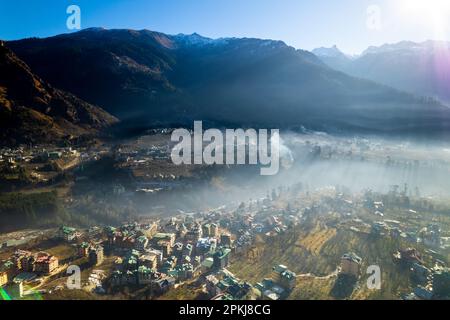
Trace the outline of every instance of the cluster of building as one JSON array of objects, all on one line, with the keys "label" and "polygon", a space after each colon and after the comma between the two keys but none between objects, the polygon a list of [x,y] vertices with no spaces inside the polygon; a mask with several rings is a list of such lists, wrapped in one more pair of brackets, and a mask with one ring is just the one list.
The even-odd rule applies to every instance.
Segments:
[{"label": "cluster of building", "polygon": [[78,239],[82,236],[81,232],[74,228],[66,226],[61,226],[58,231],[58,236],[59,238],[68,242],[72,242],[77,240]]},{"label": "cluster of building", "polygon": [[27,251],[21,250],[16,250],[12,259],[14,266],[14,270],[17,272],[24,272],[35,273],[41,275],[49,275],[53,273],[59,266],[59,262],[58,258],[45,252],[41,252],[35,253]]},{"label": "cluster of building", "polygon": [[116,260],[115,269],[111,277],[111,284],[114,286],[151,284],[155,293],[163,293],[176,283],[192,279],[211,270],[225,268],[229,263],[232,242],[231,235],[224,232],[219,232],[219,225],[212,223],[200,223],[186,217],[182,218],[172,218],[160,224],[155,222],[148,224],[132,224],[124,225],[118,228],[110,227],[105,228],[106,238],[105,245],[107,250],[120,258]]},{"label": "cluster of building", "polygon": [[273,267],[271,277],[264,279],[254,285],[239,279],[233,274],[224,268],[218,271],[207,274],[203,279],[208,295],[212,300],[278,300],[287,298],[296,285],[297,276],[284,265],[277,265]]},{"label": "cluster of building", "polygon": [[428,247],[436,249],[445,249],[446,245],[444,239],[441,234],[441,229],[439,225],[435,223],[434,224],[430,224],[426,227],[418,230],[413,227],[404,225],[405,224],[395,220],[385,219],[386,220],[373,222],[371,226],[371,233],[378,236],[388,236],[395,239],[402,239],[412,244],[416,244],[421,243]]},{"label": "cluster of building", "polygon": [[[237,278],[227,270],[232,256],[241,256],[254,253],[255,239],[268,238],[282,234],[297,223],[322,222],[333,229],[346,224],[356,232],[363,232],[376,236],[386,236],[405,240],[412,243],[423,243],[426,247],[442,248],[442,232],[436,222],[418,231],[395,220],[384,219],[380,221],[378,217],[383,217],[387,206],[382,202],[349,196],[335,190],[323,190],[323,194],[307,196],[311,199],[303,199],[302,210],[298,208],[293,209],[289,203],[283,208],[272,204],[285,191],[281,188],[266,197],[241,204],[238,209],[232,210],[222,207],[206,212],[184,213],[177,216],[144,223],[127,223],[117,227],[94,228],[84,233],[65,225],[58,230],[58,238],[78,247],[78,258],[85,258],[91,266],[101,266],[106,256],[113,256],[115,260],[107,278],[94,272],[90,277],[90,282],[96,283],[96,291],[105,283],[113,290],[120,287],[148,286],[153,294],[161,294],[181,283],[197,279],[204,284],[209,298],[219,300],[234,299],[249,299],[278,300],[287,298],[296,285],[297,275],[282,264],[274,266],[271,276],[253,286]],[[440,268],[432,269],[427,268],[417,249],[406,249],[396,254],[395,259],[405,265],[418,282],[414,295],[421,298],[445,296],[448,285],[448,271],[442,263]],[[20,265],[22,272],[33,272],[39,274],[51,274],[58,266],[57,258],[43,253],[31,254],[16,252],[21,257],[10,261],[13,266]],[[362,258],[352,252],[342,255],[338,274],[360,279]],[[0,284],[11,278],[2,271],[0,275]],[[359,215],[365,208],[377,214]]]},{"label": "cluster of building", "polygon": [[52,160],[56,160],[66,158],[79,157],[84,160],[94,160],[109,150],[107,147],[101,147],[97,149],[87,148],[83,147],[79,148],[69,147],[42,146],[36,145],[34,146],[24,145],[16,148],[0,148],[0,159],[4,160],[9,159],[17,163],[24,163],[29,162],[36,163],[40,163]]},{"label": "cluster of building", "polygon": [[87,242],[82,242],[78,247],[78,251],[79,257],[87,257],[90,265],[93,266],[98,266],[102,264],[104,260],[104,249],[102,245],[98,244],[94,244]]},{"label": "cluster of building", "polygon": [[296,284],[296,274],[283,265],[278,265],[273,267],[271,277],[264,279],[260,282],[255,285],[256,290],[258,298],[265,300],[278,300],[286,298],[295,286]]},{"label": "cluster of building", "polygon": [[211,300],[244,300],[253,299],[255,296],[253,287],[250,283],[243,281],[239,279],[233,274],[225,269],[223,269],[218,272],[209,274],[205,276],[204,281],[207,293]]},{"label": "cluster of building", "polygon": [[10,148],[4,148],[0,149],[0,166],[7,172],[13,170],[24,173],[15,179],[9,179],[7,184],[9,189],[23,186],[24,178],[33,182],[43,184],[53,183],[54,179],[61,171],[65,171],[81,165],[85,162],[99,159],[101,151],[97,150],[77,149],[71,147],[35,146],[22,146],[14,149]]},{"label": "cluster of building", "polygon": [[416,248],[407,248],[400,250],[394,254],[394,260],[410,273],[409,274],[416,285],[412,293],[411,293],[403,297],[406,299],[421,299],[428,300],[436,298],[439,299],[446,298],[450,298],[450,269],[444,266],[435,266],[431,268],[426,267],[421,254]]},{"label": "cluster of building", "polygon": [[419,231],[419,235],[424,245],[435,248],[440,248],[442,243],[441,238],[441,229],[439,225],[437,224],[429,224],[428,226]]},{"label": "cluster of building", "polygon": [[[233,254],[242,254],[251,248],[257,234],[269,236],[284,232],[290,224],[297,223],[295,212],[272,209],[265,198],[249,204],[249,207],[230,212],[222,208],[208,212],[192,214],[183,214],[176,217],[144,223],[128,223],[118,227],[106,226],[100,234],[87,232],[83,234],[74,228],[64,226],[59,229],[58,238],[78,246],[78,258],[85,257],[91,266],[100,266],[107,254],[116,257],[111,275],[104,281],[112,287],[150,285],[153,293],[158,294],[165,292],[178,283],[212,275],[218,278],[218,287],[210,292],[211,298],[218,296],[225,298],[245,298],[249,292],[254,293],[254,287],[237,279],[226,270]],[[285,268],[273,282],[274,286],[278,284],[287,292],[292,289],[296,276]]]},{"label": "cluster of building", "polygon": [[53,274],[59,267],[59,262],[58,258],[45,252],[39,252],[35,253],[28,251],[20,250],[16,250],[13,256],[8,260],[1,262],[0,267],[0,287],[4,287],[9,296],[19,298],[23,296],[23,283],[34,281],[39,276],[48,276]]},{"label": "cluster of building", "polygon": [[114,152],[115,159],[120,162],[124,162],[136,166],[148,163],[155,160],[169,160],[171,152],[171,148],[168,143],[161,145],[153,145],[146,147],[141,147],[137,148],[134,146],[125,146],[125,145],[115,149]]},{"label": "cluster of building", "polygon": [[48,161],[61,159],[66,158],[80,157],[81,153],[77,150],[71,147],[63,148],[53,148],[37,147],[38,146],[30,148],[26,147],[19,147],[15,149],[9,148],[4,148],[0,149],[0,162],[5,162],[17,164],[32,163],[44,163]]}]

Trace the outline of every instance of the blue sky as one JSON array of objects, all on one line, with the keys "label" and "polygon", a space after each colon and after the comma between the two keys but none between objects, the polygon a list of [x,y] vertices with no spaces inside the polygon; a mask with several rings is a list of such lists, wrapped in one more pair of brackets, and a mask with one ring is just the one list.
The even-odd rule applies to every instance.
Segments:
[{"label": "blue sky", "polygon": [[[209,37],[255,37],[282,40],[295,47],[310,50],[316,47],[336,45],[346,52],[357,54],[369,46],[397,42],[402,40],[423,41],[428,39],[449,40],[450,28],[450,14],[442,8],[444,2],[450,3],[450,0],[254,0],[73,0],[13,0],[0,0],[0,39],[9,40],[35,36],[41,37],[70,32],[66,27],[66,10],[69,5],[76,4],[81,8],[81,20],[82,28],[93,27],[147,29],[159,31],[171,34],[196,32]],[[380,22],[376,24],[367,24],[368,19],[374,17]],[[441,23],[436,24],[436,14],[442,19]],[[370,14],[366,12],[371,5],[372,10]],[[373,12],[373,4],[378,8]],[[415,6],[406,5],[407,1]]]}]

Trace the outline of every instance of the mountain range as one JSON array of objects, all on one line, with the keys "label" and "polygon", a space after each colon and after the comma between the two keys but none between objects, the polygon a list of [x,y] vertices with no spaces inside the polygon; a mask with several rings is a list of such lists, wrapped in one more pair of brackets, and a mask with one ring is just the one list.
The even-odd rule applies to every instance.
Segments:
[{"label": "mountain range", "polygon": [[0,138],[3,144],[13,144],[39,142],[51,143],[86,136],[97,135],[99,132],[117,122],[117,119],[100,108],[90,104],[67,92],[57,89],[34,74],[29,67],[1,42],[0,47]]},{"label": "mountain range", "polygon": [[331,48],[319,48],[311,51],[329,66],[353,76],[371,80],[405,91],[411,92],[418,96],[426,96],[438,99],[446,104],[450,104],[450,43],[439,41],[429,41],[418,43],[405,41],[394,44],[388,44],[378,47],[372,46],[365,50],[361,55],[352,57],[343,53],[335,46]]},{"label": "mountain range", "polygon": [[210,39],[197,34],[185,35],[171,35],[145,30],[140,31],[124,29],[110,30],[94,28],[42,39],[32,38],[7,42],[7,46],[38,75],[53,85],[82,99],[90,104],[97,105],[119,119],[123,128],[146,128],[156,126],[191,126],[194,120],[202,120],[214,126],[240,127],[244,126],[290,128],[305,127],[309,129],[331,132],[410,134],[445,134],[450,127],[450,110],[434,99],[424,98],[336,70],[310,52],[293,48],[280,41],[246,38],[232,38]]}]

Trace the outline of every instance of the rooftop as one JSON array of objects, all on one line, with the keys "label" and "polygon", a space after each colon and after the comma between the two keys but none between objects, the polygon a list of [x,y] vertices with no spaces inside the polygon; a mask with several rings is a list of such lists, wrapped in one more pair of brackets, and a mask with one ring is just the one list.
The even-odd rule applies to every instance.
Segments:
[{"label": "rooftop", "polygon": [[356,263],[360,264],[362,260],[363,259],[354,253],[352,252],[348,253],[347,253],[342,256],[342,259],[349,260]]}]

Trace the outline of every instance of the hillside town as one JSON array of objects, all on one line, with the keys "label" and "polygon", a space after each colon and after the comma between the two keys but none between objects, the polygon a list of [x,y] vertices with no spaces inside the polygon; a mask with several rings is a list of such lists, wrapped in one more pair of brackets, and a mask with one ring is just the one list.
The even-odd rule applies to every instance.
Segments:
[{"label": "hillside town", "polygon": [[392,264],[395,273],[408,275],[407,283],[402,283],[400,292],[394,292],[398,299],[440,299],[450,297],[450,271],[448,267],[449,237],[448,221],[441,225],[434,216],[429,223],[423,218],[417,223],[418,209],[426,210],[429,202],[413,203],[405,193],[393,187],[390,193],[383,195],[368,191],[363,194],[350,194],[338,187],[310,191],[299,185],[274,189],[264,198],[243,203],[233,208],[224,206],[204,212],[182,213],[164,218],[145,218],[115,226],[98,226],[84,229],[62,226],[33,241],[40,247],[39,241],[49,242],[54,246],[68,248],[69,253],[62,257],[43,251],[36,251],[2,245],[3,249],[13,253],[1,262],[0,275],[3,296],[17,299],[31,297],[38,292],[45,296],[73,290],[66,286],[72,279],[67,270],[76,265],[81,271],[80,285],[75,291],[83,291],[105,298],[126,292],[133,299],[153,299],[176,293],[187,285],[197,292],[197,298],[219,300],[245,300],[250,299],[275,300],[290,299],[305,279],[326,279],[334,283],[335,298],[347,298],[365,286],[366,270],[370,258],[357,251],[342,251],[328,275],[318,275],[312,267],[305,275],[297,272],[299,265],[285,265],[283,261],[272,264],[270,273],[253,282],[230,271],[234,265],[258,254],[258,248],[307,227],[309,234],[302,241],[324,231],[334,230],[373,241],[388,241],[394,245],[385,248],[390,261],[379,260],[379,267],[383,270],[384,264]]},{"label": "hillside town", "polygon": [[[199,185],[198,177],[215,179],[215,171],[209,178],[207,168],[197,168],[198,172],[171,164],[170,155],[169,129],[160,129],[132,141],[113,146],[105,144],[86,146],[26,146],[0,149],[0,177],[6,191],[26,191],[32,198],[35,190],[53,188],[62,195],[64,206],[70,213],[58,213],[59,228],[33,229],[0,236],[0,283],[4,297],[15,298],[52,297],[88,294],[85,298],[128,298],[137,299],[182,298],[236,300],[254,299],[277,300],[305,298],[338,299],[384,298],[407,299],[440,299],[449,297],[450,222],[445,209],[446,197],[439,194],[434,197],[422,196],[418,186],[392,185],[386,193],[366,189],[357,193],[342,185],[315,187],[297,182],[267,190],[266,195],[240,202],[225,202],[220,206],[190,211],[171,208],[171,202],[179,204],[177,191],[185,191]],[[401,145],[392,145],[387,158],[384,146],[366,139],[330,139],[321,135],[308,135],[291,140],[292,151],[300,163],[343,161],[378,164],[390,170],[432,170],[446,166],[446,161],[434,161],[424,154],[420,160],[410,161],[409,150]],[[381,269],[381,285],[369,289],[366,283],[369,268],[375,265]],[[76,286],[70,284],[72,271],[80,269],[80,280]],[[80,216],[86,209],[91,211],[81,222],[91,227],[79,228]],[[36,213],[25,212],[25,218],[34,224]],[[56,201],[43,204],[44,209],[57,207]],[[162,206],[158,201],[159,196],[167,197]],[[386,286],[386,281],[395,282],[395,288]],[[147,207],[158,213],[148,215]],[[23,199],[13,198],[19,206]]]}]

